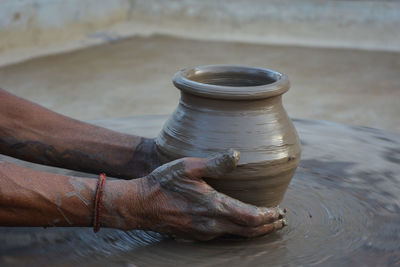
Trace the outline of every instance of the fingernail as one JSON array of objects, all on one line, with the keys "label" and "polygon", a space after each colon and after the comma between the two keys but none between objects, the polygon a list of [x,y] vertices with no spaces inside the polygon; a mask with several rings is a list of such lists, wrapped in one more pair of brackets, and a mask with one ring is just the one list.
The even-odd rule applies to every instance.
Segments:
[{"label": "fingernail", "polygon": [[286,214],[285,215],[285,210],[283,210],[279,208],[278,207],[279,217],[277,218],[281,219],[284,218]]},{"label": "fingernail", "polygon": [[287,218],[283,218],[282,221],[282,226],[287,226],[288,224]]},{"label": "fingernail", "polygon": [[232,158],[234,158],[237,162],[240,158],[240,152],[236,150],[232,149],[229,149],[229,153],[230,153]]},{"label": "fingernail", "polygon": [[233,159],[237,162],[240,158],[240,152],[231,148],[230,149],[226,151],[219,154],[218,157],[222,160],[227,160],[227,158],[232,159]]},{"label": "fingernail", "polygon": [[228,151],[218,154],[215,159],[215,166],[228,170],[234,168],[236,165],[240,157],[240,153],[237,151],[233,149],[229,149]]}]

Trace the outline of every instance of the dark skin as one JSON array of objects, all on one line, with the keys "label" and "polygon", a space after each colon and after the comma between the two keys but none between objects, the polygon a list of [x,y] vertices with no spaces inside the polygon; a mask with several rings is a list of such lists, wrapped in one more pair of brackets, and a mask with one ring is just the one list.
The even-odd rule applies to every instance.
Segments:
[{"label": "dark skin", "polygon": [[27,100],[20,98],[0,89],[0,153],[31,162],[91,173],[107,172],[107,175],[127,179],[141,177],[147,174],[160,165],[158,159],[154,140],[147,138],[124,134],[69,118],[51,111]]},{"label": "dark skin", "polygon": [[[104,172],[108,175],[131,180],[108,180],[105,185],[103,199],[102,226],[126,230],[136,229],[151,230],[176,236],[201,240],[207,240],[227,234],[249,237],[264,235],[282,228],[286,223],[283,212],[276,208],[265,208],[248,205],[214,190],[201,177],[217,178],[233,170],[239,159],[239,152],[232,150],[207,158],[185,158],[161,165],[153,139],[119,133],[72,119],[53,112],[0,89],[0,153],[33,162],[70,169],[94,173]],[[0,161],[0,226],[91,226],[97,179],[65,176],[37,171],[12,164]]]}]

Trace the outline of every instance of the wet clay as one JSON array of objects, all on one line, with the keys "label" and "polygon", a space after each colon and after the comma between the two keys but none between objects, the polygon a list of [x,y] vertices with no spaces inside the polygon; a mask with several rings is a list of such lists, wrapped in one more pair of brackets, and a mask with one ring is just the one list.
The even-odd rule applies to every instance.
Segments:
[{"label": "wet clay", "polygon": [[[0,227],[0,266],[74,266],[78,265],[95,266],[311,266],[399,266],[400,259],[400,165],[398,160],[400,156],[400,136],[371,128],[349,126],[330,122],[293,119],[300,136],[302,144],[302,161],[288,188],[286,195],[280,206],[286,208],[289,225],[273,234],[249,240],[221,239],[205,242],[181,242],[152,232],[138,231],[125,232],[111,229],[102,229],[98,234],[94,234],[91,228],[22,228]],[[149,116],[97,121],[101,126],[110,127],[114,130],[155,138],[168,116]],[[37,165],[12,159],[0,155],[0,159],[40,170],[75,176],[89,176],[87,174]]]},{"label": "wet clay", "polygon": [[[232,149],[211,158],[183,158],[164,164],[156,169],[144,179],[140,179],[140,193],[145,199],[139,200],[141,208],[135,209],[135,213],[144,214],[138,219],[145,218],[140,228],[132,228],[127,229],[147,229],[181,238],[185,238],[206,241],[224,235],[233,235],[247,238],[261,236],[283,228],[287,224],[284,211],[276,208],[257,207],[243,203],[226,195],[216,191],[201,179],[204,177],[220,177],[233,170],[239,159],[239,153]],[[132,221],[138,221],[135,217]]]},{"label": "wet clay", "polygon": [[214,153],[233,148],[241,153],[241,157],[237,169],[221,178],[215,179],[206,176],[206,181],[217,190],[244,202],[260,206],[272,207],[278,205],[281,201],[300,161],[300,145],[297,133],[290,119],[283,108],[281,95],[289,89],[289,81],[286,75],[268,69],[236,66],[230,65],[210,65],[186,69],[177,73],[173,80],[176,87],[181,90],[181,98],[178,106],[165,125],[156,140],[161,160],[165,162],[184,157],[207,157]]}]

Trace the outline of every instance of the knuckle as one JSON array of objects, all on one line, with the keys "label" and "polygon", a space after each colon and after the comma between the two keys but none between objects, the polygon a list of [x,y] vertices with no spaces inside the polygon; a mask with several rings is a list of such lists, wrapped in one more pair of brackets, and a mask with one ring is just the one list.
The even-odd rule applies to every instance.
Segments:
[{"label": "knuckle", "polygon": [[218,229],[216,220],[212,219],[210,220],[208,220],[205,225],[207,231],[213,233]]},{"label": "knuckle", "polygon": [[256,226],[260,224],[261,223],[261,219],[260,215],[256,212],[254,211],[250,211],[252,212],[248,212],[244,215],[245,221],[246,219],[246,224],[250,226]]},{"label": "knuckle", "polygon": [[214,233],[216,228],[217,223],[216,222],[214,219],[207,219],[203,221],[197,224],[196,224],[195,228],[197,232],[205,234]]},{"label": "knuckle", "polygon": [[267,209],[268,215],[269,213],[271,217],[275,219],[280,219],[284,217],[286,215],[278,208],[274,208],[270,209]]},{"label": "knuckle", "polygon": [[[212,203],[209,203],[209,209],[213,216],[217,217],[221,217],[225,215],[227,212],[227,211],[224,204],[218,201],[209,201]],[[217,192],[209,192],[210,200],[213,200],[216,193]]]},{"label": "knuckle", "polygon": [[223,234],[220,230],[218,226],[218,224],[216,220],[209,220],[197,226],[195,230],[196,234],[194,236],[195,239],[202,241],[207,241],[215,238]]}]

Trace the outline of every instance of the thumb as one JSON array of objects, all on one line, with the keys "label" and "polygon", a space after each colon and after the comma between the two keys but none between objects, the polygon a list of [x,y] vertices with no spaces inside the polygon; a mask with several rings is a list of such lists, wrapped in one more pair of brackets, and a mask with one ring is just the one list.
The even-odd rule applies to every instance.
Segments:
[{"label": "thumb", "polygon": [[206,177],[213,178],[217,178],[221,176],[234,170],[235,169],[240,158],[240,152],[237,152],[239,151],[232,149],[230,149],[224,152],[220,153],[219,153],[212,157],[207,160],[206,165]]}]

